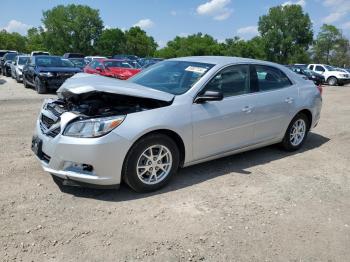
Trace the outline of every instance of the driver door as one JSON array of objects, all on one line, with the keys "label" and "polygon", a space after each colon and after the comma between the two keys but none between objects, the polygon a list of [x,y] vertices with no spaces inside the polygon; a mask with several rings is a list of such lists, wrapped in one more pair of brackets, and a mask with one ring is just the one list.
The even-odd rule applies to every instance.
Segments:
[{"label": "driver door", "polygon": [[255,123],[254,110],[255,99],[250,87],[250,69],[249,65],[234,65],[225,68],[216,75],[204,88],[199,94],[203,94],[206,90],[223,92],[224,99],[220,101],[210,101],[202,103],[193,103],[192,108],[193,138],[193,152],[194,160],[197,160],[244,147],[254,142],[254,125]]}]

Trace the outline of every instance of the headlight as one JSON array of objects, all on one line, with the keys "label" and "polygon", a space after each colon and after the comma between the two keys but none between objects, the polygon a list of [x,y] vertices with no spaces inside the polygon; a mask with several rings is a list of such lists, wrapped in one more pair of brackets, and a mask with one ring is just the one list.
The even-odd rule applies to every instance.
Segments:
[{"label": "headlight", "polygon": [[64,130],[63,135],[67,136],[85,138],[90,138],[102,136],[108,133],[121,124],[125,118],[125,115],[121,116],[118,116],[98,118],[83,120],[74,122],[68,125]]},{"label": "headlight", "polygon": [[50,77],[54,76],[53,75],[51,72],[42,72],[38,74],[41,76]]}]

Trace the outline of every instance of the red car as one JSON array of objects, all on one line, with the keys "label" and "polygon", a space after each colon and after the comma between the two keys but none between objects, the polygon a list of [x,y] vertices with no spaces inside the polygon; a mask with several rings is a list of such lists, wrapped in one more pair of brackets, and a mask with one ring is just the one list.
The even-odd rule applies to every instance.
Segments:
[{"label": "red car", "polygon": [[101,76],[114,77],[123,80],[125,80],[136,74],[142,70],[140,69],[136,69],[125,60],[115,59],[96,59],[98,60],[94,60],[84,68],[84,73],[96,74],[103,75]]}]

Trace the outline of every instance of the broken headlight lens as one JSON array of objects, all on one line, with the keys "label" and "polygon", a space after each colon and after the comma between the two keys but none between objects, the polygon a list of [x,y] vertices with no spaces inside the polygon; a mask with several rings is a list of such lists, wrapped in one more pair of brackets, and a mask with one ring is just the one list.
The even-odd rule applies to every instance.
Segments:
[{"label": "broken headlight lens", "polygon": [[125,118],[125,115],[121,116],[116,116],[110,117],[96,118],[84,120],[73,122],[66,127],[63,133],[63,135],[67,136],[84,138],[88,138],[99,137],[104,135],[108,133],[121,124]]}]

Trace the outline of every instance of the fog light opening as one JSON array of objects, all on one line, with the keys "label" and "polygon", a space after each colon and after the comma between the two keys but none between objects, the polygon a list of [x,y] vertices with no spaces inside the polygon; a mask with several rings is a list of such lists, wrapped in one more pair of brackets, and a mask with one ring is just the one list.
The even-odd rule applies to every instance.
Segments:
[{"label": "fog light opening", "polygon": [[64,170],[69,171],[80,173],[89,174],[91,175],[92,174],[94,169],[92,165],[81,163],[69,162],[65,162],[64,166]]}]

